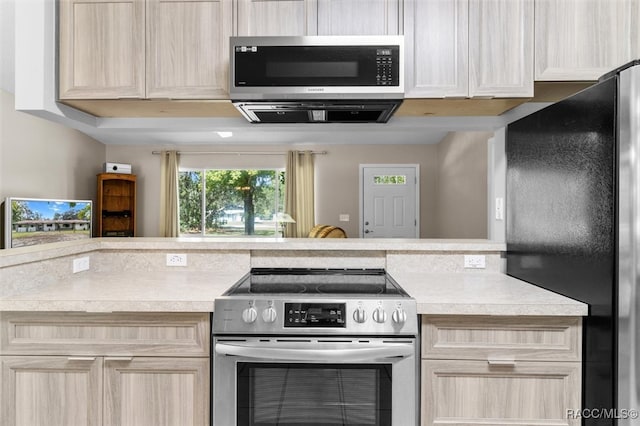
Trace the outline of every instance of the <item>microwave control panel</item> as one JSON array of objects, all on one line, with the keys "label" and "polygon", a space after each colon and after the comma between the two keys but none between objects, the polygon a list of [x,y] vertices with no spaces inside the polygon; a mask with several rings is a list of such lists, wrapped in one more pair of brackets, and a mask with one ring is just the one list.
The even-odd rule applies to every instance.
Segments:
[{"label": "microwave control panel", "polygon": [[376,51],[376,85],[393,85],[393,50],[390,48],[377,48]]}]

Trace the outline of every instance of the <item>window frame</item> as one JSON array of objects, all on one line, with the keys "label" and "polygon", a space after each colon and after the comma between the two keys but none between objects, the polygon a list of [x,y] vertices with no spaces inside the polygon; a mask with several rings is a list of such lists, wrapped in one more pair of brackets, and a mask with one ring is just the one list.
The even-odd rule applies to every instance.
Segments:
[{"label": "window frame", "polygon": [[[201,174],[202,186],[200,196],[200,214],[201,216],[199,233],[183,233],[179,226],[179,237],[184,238],[229,238],[219,235],[211,234],[206,232],[206,193],[207,189],[206,178],[206,171],[213,171],[248,170],[266,170],[275,172],[276,182],[279,182],[278,178],[281,173],[285,173],[285,167],[228,167],[224,168],[218,167],[210,167],[206,168],[200,167],[179,167],[178,175],[184,172],[198,172]],[[282,228],[275,221],[272,235],[255,235],[241,234],[237,237],[248,238],[282,238]],[[284,200],[284,189],[280,192],[280,185],[276,183],[275,187],[273,204],[274,206],[274,216],[280,212],[279,207],[281,199]],[[180,202],[180,186],[178,190],[179,204]],[[178,214],[180,224],[180,210]],[[178,179],[178,185],[180,185],[180,179]],[[284,203],[282,207],[284,211]]]}]

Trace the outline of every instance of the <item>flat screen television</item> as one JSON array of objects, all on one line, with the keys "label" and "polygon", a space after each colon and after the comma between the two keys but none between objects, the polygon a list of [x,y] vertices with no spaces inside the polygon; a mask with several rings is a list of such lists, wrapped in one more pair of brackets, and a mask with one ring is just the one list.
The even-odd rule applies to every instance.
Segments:
[{"label": "flat screen television", "polygon": [[12,248],[63,241],[91,238],[92,230],[92,200],[67,200],[7,197],[4,204],[4,248]]}]

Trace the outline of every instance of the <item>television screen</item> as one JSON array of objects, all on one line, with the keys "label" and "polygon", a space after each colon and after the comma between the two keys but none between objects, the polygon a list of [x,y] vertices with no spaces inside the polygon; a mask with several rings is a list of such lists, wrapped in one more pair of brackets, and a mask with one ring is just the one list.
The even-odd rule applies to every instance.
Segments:
[{"label": "television screen", "polygon": [[10,197],[5,200],[5,248],[11,248],[79,239],[91,238],[92,200],[66,200],[23,198]]}]

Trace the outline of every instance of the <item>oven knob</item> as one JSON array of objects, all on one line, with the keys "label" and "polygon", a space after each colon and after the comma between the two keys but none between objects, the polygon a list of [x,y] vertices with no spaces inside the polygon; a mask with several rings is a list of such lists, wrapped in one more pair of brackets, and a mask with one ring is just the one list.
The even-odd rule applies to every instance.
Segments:
[{"label": "oven knob", "polygon": [[376,308],[373,313],[373,320],[379,323],[383,323],[387,320],[387,315],[385,311],[380,307]]},{"label": "oven knob", "polygon": [[275,322],[277,315],[276,311],[273,307],[269,307],[262,312],[262,317],[263,321],[267,323],[271,323]]},{"label": "oven knob", "polygon": [[367,317],[364,308],[360,306],[354,311],[353,316],[354,320],[358,323],[363,323],[365,322]]},{"label": "oven knob", "polygon": [[406,312],[400,307],[399,307],[393,312],[392,317],[393,322],[397,323],[398,324],[403,324],[406,322],[407,316]]},{"label": "oven knob", "polygon": [[257,312],[255,308],[254,307],[250,307],[243,310],[242,315],[242,320],[246,323],[253,323],[257,318]]}]

